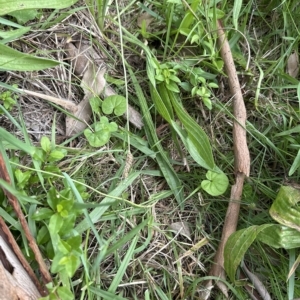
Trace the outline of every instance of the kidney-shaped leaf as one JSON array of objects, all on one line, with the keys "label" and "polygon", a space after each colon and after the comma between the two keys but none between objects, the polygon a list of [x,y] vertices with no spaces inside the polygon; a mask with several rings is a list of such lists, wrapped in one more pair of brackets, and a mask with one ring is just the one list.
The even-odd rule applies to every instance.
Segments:
[{"label": "kidney-shaped leaf", "polygon": [[127,105],[126,104],[126,100],[123,96],[117,95],[111,95],[113,96],[109,96],[103,100],[102,107],[102,109],[103,113],[108,114],[114,113],[116,116],[120,116],[125,113]]},{"label": "kidney-shaped leaf", "polygon": [[300,210],[299,206],[300,198],[300,191],[290,186],[282,186],[279,191],[276,198],[271,207],[269,212],[273,219],[279,223],[288,227],[290,227],[300,231]]},{"label": "kidney-shaped leaf", "polygon": [[89,129],[84,130],[84,134],[88,140],[91,146],[96,147],[100,147],[106,144],[109,140],[111,136],[111,132],[117,131],[118,127],[116,123],[114,122],[109,122],[107,118],[108,117],[101,117],[100,122],[97,122],[95,126],[95,131],[93,132]]},{"label": "kidney-shaped leaf", "polygon": [[213,196],[218,196],[224,193],[226,190],[228,186],[229,182],[228,177],[222,172],[219,173],[215,172],[209,170],[206,174],[207,180],[203,180],[201,183],[201,187],[209,194]]}]

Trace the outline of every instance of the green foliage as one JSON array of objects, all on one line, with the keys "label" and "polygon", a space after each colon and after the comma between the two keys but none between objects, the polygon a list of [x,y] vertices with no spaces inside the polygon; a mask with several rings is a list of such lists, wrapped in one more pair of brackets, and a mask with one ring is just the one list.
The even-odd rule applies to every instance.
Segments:
[{"label": "green foliage", "polygon": [[19,24],[23,25],[29,21],[33,20],[37,17],[38,13],[39,12],[35,9],[26,9],[22,10],[14,11],[8,14],[13,17],[17,20],[18,24]]},{"label": "green foliage", "polygon": [[113,95],[104,99],[102,105],[102,110],[104,114],[110,114],[114,113],[116,116],[120,116],[125,113],[127,105],[126,104],[126,99],[122,96],[117,95]]},{"label": "green foliage", "polygon": [[57,0],[42,1],[28,0],[20,5],[20,1],[16,0],[13,0],[8,2],[2,1],[1,0],[0,7],[0,16],[8,14],[12,12],[25,10],[30,9],[40,9],[44,8],[55,9],[60,9],[68,7],[76,3],[79,0],[61,0],[63,1]]},{"label": "green foliage", "polygon": [[280,248],[288,249],[299,248],[300,245],[299,240],[300,235],[299,230],[299,217],[300,211],[298,207],[296,206],[300,199],[300,191],[289,186],[282,186],[277,196],[270,209],[270,215],[278,222],[283,225],[266,224],[258,226],[251,226],[233,233],[229,238],[226,244],[224,254],[224,268],[233,283],[235,280],[235,274],[238,266],[242,260],[246,252],[254,241],[257,240],[270,246],[276,248]]},{"label": "green foliage", "polygon": [[[112,133],[118,131],[118,125],[114,122],[109,122],[108,118],[104,116],[101,116],[99,121],[95,123],[94,131],[88,128],[84,130],[84,134],[92,147],[100,147],[106,144],[110,140]],[[98,97],[92,97],[90,100],[91,107],[93,112],[99,115],[101,114],[101,108],[103,113],[108,115],[114,113],[114,115],[119,116],[123,115],[126,111],[127,105],[125,97],[117,95],[113,95],[105,98],[103,101]]]},{"label": "green foliage", "polygon": [[[10,111],[17,102],[16,97],[13,93],[14,92],[8,90],[0,94],[0,101],[4,102],[3,103],[4,108],[8,111]],[[16,88],[17,88],[17,85],[14,85],[11,87]],[[0,114],[3,113],[0,108]]]},{"label": "green foliage", "polygon": [[39,58],[34,56],[22,53],[9,47],[5,45],[0,44],[0,50],[1,54],[0,59],[0,70],[9,71],[31,71],[44,69],[53,67],[59,64],[57,62],[52,60]]},{"label": "green foliage", "polygon": [[279,223],[288,227],[293,228],[300,231],[300,211],[299,207],[300,197],[300,191],[290,186],[282,186],[279,191],[276,198],[271,207],[269,212],[273,219]]},{"label": "green foliage", "polygon": [[223,194],[227,190],[229,183],[228,177],[223,173],[219,173],[213,172],[209,170],[206,174],[206,178],[209,180],[203,180],[201,183],[201,187],[208,193],[213,196],[218,196]]},{"label": "green foliage", "polygon": [[[82,236],[74,229],[78,218],[82,213],[82,209],[78,207],[76,199],[66,180],[62,180],[62,185],[56,183],[57,176],[61,176],[61,172],[56,164],[66,156],[67,152],[64,148],[57,147],[54,142],[45,136],[41,138],[41,147],[26,147],[28,152],[43,173],[43,177],[47,182],[47,191],[45,195],[39,188],[38,177],[35,171],[31,170],[23,171],[15,166],[13,170],[15,178],[17,192],[2,182],[3,187],[9,189],[21,200],[23,200],[23,205],[27,206],[31,203],[36,203],[37,207],[35,213],[31,216],[31,220],[35,222],[37,230],[36,238],[40,248],[52,261],[51,266],[51,272],[57,275],[59,284],[50,288],[50,295],[44,299],[57,299],[55,295],[59,295],[65,299],[74,299],[73,293],[71,292],[68,280],[71,279],[74,274],[79,267],[81,262],[80,258],[82,254]],[[82,199],[87,199],[88,195],[83,185],[77,183],[76,186],[81,195]],[[31,197],[26,195],[37,190],[40,199],[46,199],[46,202],[42,201],[36,201]],[[15,145],[23,147],[23,143],[14,137]],[[9,141],[9,134],[3,135]]]},{"label": "green foliage", "polygon": [[[23,27],[8,21],[2,18],[0,23],[10,26],[19,27],[19,29],[7,35],[1,35],[4,39],[0,45],[0,50],[1,54],[0,59],[0,70],[17,71],[27,71],[40,70],[56,66],[58,62],[49,59],[45,59],[22,53],[2,44],[14,38],[19,37],[27,32],[30,28]],[[23,24],[35,18],[37,14],[37,9],[46,8],[60,9],[72,5],[79,0],[66,0],[60,1],[56,0],[42,1],[28,0],[22,4],[17,0],[6,2],[2,1],[0,4],[0,16],[8,14],[15,17],[19,24]]]},{"label": "green foliage", "polygon": [[168,63],[163,63],[165,64],[155,64],[155,71],[156,75],[155,78],[158,82],[163,83],[165,83],[166,88],[171,91],[178,93],[180,92],[178,87],[177,84],[182,82],[180,80],[176,75],[177,75],[177,71],[169,67]]},{"label": "green foliage", "polygon": [[88,140],[91,146],[96,147],[100,147],[106,144],[109,140],[111,136],[111,133],[117,131],[118,129],[118,125],[114,122],[109,122],[108,118],[104,116],[100,118],[100,121],[95,123],[95,129],[93,133],[89,128],[85,129],[84,134]]}]

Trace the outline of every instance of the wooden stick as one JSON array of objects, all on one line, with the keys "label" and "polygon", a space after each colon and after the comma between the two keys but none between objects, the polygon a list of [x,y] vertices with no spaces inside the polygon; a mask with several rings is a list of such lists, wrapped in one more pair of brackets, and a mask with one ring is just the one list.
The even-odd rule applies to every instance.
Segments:
[{"label": "wooden stick", "polygon": [[[224,264],[224,251],[225,245],[230,235],[236,231],[238,221],[240,206],[240,201],[243,189],[244,180],[245,176],[249,176],[250,170],[250,157],[249,150],[247,145],[246,132],[245,128],[247,116],[244,102],[239,81],[228,41],[226,37],[220,20],[217,24],[218,41],[220,52],[224,62],[225,68],[228,78],[230,89],[233,96],[233,108],[235,119],[233,125],[233,139],[234,147],[235,169],[235,184],[232,186],[230,199],[224,223],[221,240],[216,254],[214,258],[214,264],[210,271],[210,275],[225,279]],[[217,281],[217,285],[224,294],[228,297],[227,288],[221,281]],[[207,288],[211,286],[211,281],[206,284]]]}]

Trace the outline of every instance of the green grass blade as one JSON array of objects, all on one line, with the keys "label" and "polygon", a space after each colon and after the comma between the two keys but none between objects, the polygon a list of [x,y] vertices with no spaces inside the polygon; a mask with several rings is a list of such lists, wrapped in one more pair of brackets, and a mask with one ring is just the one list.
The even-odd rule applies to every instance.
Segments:
[{"label": "green grass blade", "polygon": [[[92,221],[86,209],[83,210],[85,216],[85,220],[88,222],[89,226],[89,228],[91,228],[96,238],[99,245],[102,245],[104,242],[99,235],[99,234]],[[84,204],[84,202],[80,194],[72,180],[69,175],[63,172],[62,174],[63,174],[72,190],[75,196],[78,203]]]},{"label": "green grass blade", "polygon": [[143,229],[149,222],[149,220],[147,219],[138,225],[134,228],[127,234],[121,239],[114,244],[110,246],[108,250],[107,251],[106,255],[109,255],[131,240],[133,239],[133,237],[137,236],[139,231]]},{"label": "green grass blade", "polygon": [[[89,215],[92,223],[94,224],[99,221],[101,217],[111,205],[115,203],[115,201],[114,197],[119,197],[126,188],[131,185],[134,181],[141,173],[139,172],[134,172],[129,175],[125,180],[120,183],[118,187],[117,187],[106,197],[101,201],[101,206],[94,209]],[[89,222],[86,220],[84,220],[78,224],[75,229],[80,233],[81,233],[89,228],[90,226]]]},{"label": "green grass blade", "polygon": [[109,292],[113,292],[114,293],[117,289],[118,285],[119,285],[132,257],[133,257],[135,248],[138,240],[140,238],[137,236],[134,237],[136,238],[133,238],[132,242],[124,258],[124,259],[119,267],[119,268],[108,290]]},{"label": "green grass blade", "polygon": [[89,290],[96,295],[100,296],[101,297],[106,300],[127,300],[127,299],[120,296],[114,294],[114,293],[106,291],[93,287],[89,287]]},{"label": "green grass blade", "polygon": [[32,146],[27,143],[25,143],[21,141],[11,134],[4,129],[2,128],[0,128],[0,137],[2,141],[5,141],[14,146],[18,149],[21,150],[30,155],[33,156],[35,152],[35,147]]},{"label": "green grass blade", "polygon": [[129,72],[133,82],[136,92],[138,98],[140,102],[141,107],[145,122],[145,130],[147,137],[150,146],[157,150],[158,152],[156,156],[156,159],[159,165],[160,169],[164,176],[177,201],[181,208],[183,208],[183,203],[184,199],[181,182],[178,177],[176,173],[172,167],[167,156],[164,151],[156,134],[156,130],[153,123],[146,100],[143,93],[141,88],[132,70],[129,67]]}]

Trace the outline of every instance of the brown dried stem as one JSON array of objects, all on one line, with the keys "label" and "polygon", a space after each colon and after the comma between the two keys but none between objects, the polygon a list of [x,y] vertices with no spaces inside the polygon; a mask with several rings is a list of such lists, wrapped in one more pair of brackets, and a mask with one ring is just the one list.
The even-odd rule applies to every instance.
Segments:
[{"label": "brown dried stem", "polygon": [[[240,85],[234,63],[229,44],[220,21],[217,24],[218,41],[221,55],[225,64],[225,68],[228,78],[230,89],[233,96],[233,108],[235,119],[233,125],[233,136],[236,180],[234,185],[232,186],[230,200],[226,215],[220,243],[214,259],[214,265],[210,271],[210,275],[225,279],[224,266],[224,247],[230,235],[236,231],[240,207],[240,201],[242,193],[245,176],[249,176],[250,168],[250,159],[249,150],[247,144],[245,127],[247,118],[245,106]],[[227,294],[227,290],[225,285],[218,281],[217,285],[226,296]]]}]

